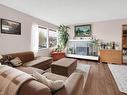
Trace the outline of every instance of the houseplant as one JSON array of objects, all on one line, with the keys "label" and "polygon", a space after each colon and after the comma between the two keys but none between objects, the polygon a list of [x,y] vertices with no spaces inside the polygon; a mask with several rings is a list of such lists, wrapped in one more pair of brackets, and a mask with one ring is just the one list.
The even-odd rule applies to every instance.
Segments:
[{"label": "houseplant", "polygon": [[69,36],[68,31],[69,27],[65,25],[60,25],[58,28],[58,45],[60,50],[58,51],[63,51],[65,48],[68,42],[69,38]]},{"label": "houseplant", "polygon": [[65,57],[65,53],[63,52],[66,46],[69,39],[69,36],[68,31],[69,27],[64,25],[60,25],[58,28],[58,44],[56,48],[55,47],[55,51],[52,52],[51,55],[52,56],[54,61],[58,60]]},{"label": "houseplant", "polygon": [[92,38],[92,42],[91,42],[93,46],[93,55],[98,55],[99,43],[99,39],[94,38],[93,40]]}]

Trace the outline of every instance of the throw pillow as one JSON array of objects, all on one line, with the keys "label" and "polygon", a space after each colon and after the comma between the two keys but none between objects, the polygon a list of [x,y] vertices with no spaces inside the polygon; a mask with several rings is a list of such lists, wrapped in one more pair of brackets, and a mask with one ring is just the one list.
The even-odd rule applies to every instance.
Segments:
[{"label": "throw pillow", "polygon": [[[0,55],[0,59],[4,58],[2,57],[4,56]],[[0,64],[1,66],[1,62]]]},{"label": "throw pillow", "polygon": [[11,64],[15,67],[21,66],[23,64],[19,57],[17,57],[15,58],[11,60],[10,59]]},{"label": "throw pillow", "polygon": [[33,71],[33,76],[40,82],[47,86],[53,91],[54,91],[58,90],[64,86],[64,81],[63,80],[59,80],[53,81],[48,79],[43,75],[42,75],[39,73],[35,71]]},{"label": "throw pillow", "polygon": [[[1,60],[3,58],[1,54],[0,57]],[[1,66],[1,62],[0,64]]]},{"label": "throw pillow", "polygon": [[10,61],[12,58],[12,57],[13,56],[6,55],[2,56],[2,58],[0,59],[0,63],[3,65],[13,66],[12,65]]},{"label": "throw pillow", "polygon": [[4,56],[0,55],[0,59],[4,58],[2,57]]}]

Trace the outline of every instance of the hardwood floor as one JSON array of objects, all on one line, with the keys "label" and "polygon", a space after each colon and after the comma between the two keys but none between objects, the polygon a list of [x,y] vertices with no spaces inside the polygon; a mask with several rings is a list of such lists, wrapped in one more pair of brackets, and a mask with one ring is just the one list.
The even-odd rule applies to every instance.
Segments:
[{"label": "hardwood floor", "polygon": [[118,88],[112,75],[109,69],[107,64],[102,63],[100,64],[97,62],[90,61],[78,60],[79,63],[87,64],[91,65],[90,71],[88,77],[87,82],[86,80],[86,84],[84,90],[84,95],[127,95],[127,94],[121,93]]}]

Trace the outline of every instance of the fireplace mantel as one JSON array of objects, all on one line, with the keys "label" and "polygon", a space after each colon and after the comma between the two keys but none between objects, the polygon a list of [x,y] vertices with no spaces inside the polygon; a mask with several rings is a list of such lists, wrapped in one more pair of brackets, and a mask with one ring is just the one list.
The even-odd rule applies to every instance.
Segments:
[{"label": "fireplace mantel", "polygon": [[90,39],[71,39],[68,41],[72,42],[77,41],[81,42],[84,41],[93,41]]},{"label": "fireplace mantel", "polygon": [[86,56],[82,55],[70,54],[66,54],[67,57],[74,58],[85,59],[98,61],[98,56]]},{"label": "fireplace mantel", "polygon": [[98,60],[98,56],[97,55],[96,56],[97,52],[95,52],[95,50],[91,42],[93,40],[91,39],[70,39],[67,47],[67,51],[66,55],[67,57],[78,58],[85,59],[94,60]]}]

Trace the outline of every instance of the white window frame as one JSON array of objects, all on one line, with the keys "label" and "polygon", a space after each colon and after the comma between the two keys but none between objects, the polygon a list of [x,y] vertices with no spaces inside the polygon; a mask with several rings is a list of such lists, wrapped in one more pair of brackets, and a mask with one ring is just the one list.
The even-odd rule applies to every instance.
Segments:
[{"label": "white window frame", "polygon": [[[49,30],[59,33],[58,32],[58,30],[49,28],[48,30],[48,34],[49,34]],[[57,42],[56,47],[58,44],[58,33],[57,35]],[[49,46],[49,41],[48,44]],[[48,47],[51,48],[53,47]],[[49,38],[49,35],[48,36]]]},{"label": "white window frame", "polygon": [[[58,30],[50,28],[49,28],[42,26],[39,25],[38,28],[42,28],[47,30],[47,40],[46,44],[48,46],[46,48],[42,48],[39,49],[39,46],[38,47],[39,51],[40,50],[44,49],[48,49],[53,47],[49,47],[49,33],[50,29],[52,31],[54,31],[58,33]],[[55,45],[58,45],[58,36],[57,39],[57,44]]]}]

